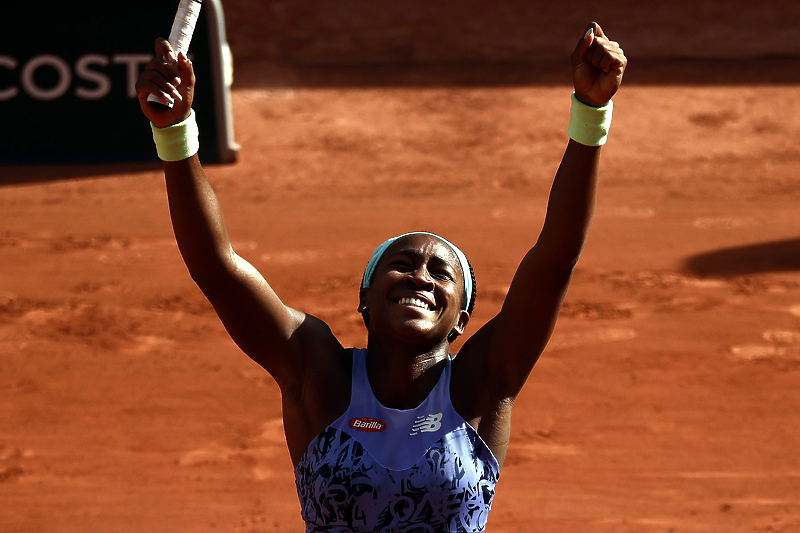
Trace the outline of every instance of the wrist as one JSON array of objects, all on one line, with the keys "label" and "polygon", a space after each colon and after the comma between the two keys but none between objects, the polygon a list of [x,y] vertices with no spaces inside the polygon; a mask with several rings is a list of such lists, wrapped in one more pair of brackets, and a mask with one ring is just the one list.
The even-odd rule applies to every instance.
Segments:
[{"label": "wrist", "polygon": [[575,97],[579,102],[591,107],[597,108],[601,108],[607,106],[610,100],[603,102],[598,102],[584,95],[582,95],[575,91]]},{"label": "wrist", "polygon": [[598,107],[588,105],[580,100],[574,91],[572,95],[571,116],[568,131],[569,137],[579,143],[589,146],[601,146],[606,143],[613,113],[613,101],[609,100],[605,105]]},{"label": "wrist", "polygon": [[176,124],[162,128],[157,126],[151,122],[151,128],[153,133],[153,137],[159,158],[165,161],[179,161],[188,158],[197,153],[199,149],[199,134],[195,114],[191,109],[189,116],[184,120]]}]

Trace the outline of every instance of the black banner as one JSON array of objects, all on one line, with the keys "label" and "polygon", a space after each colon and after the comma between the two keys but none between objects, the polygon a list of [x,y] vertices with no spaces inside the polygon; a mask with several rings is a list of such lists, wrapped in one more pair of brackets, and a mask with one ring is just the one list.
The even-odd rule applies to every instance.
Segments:
[{"label": "black banner", "polygon": [[[73,2],[49,0],[31,0],[4,7],[5,28],[0,34],[0,163],[111,162],[157,160],[148,121],[141,112],[133,89],[139,73],[152,58],[154,38],[168,36],[179,0],[160,0],[153,2]],[[235,159],[237,147],[233,143],[226,69],[230,69],[221,7],[218,0],[205,0],[189,51],[198,79],[194,104],[200,130],[201,146],[199,155],[204,162],[229,162]]]}]

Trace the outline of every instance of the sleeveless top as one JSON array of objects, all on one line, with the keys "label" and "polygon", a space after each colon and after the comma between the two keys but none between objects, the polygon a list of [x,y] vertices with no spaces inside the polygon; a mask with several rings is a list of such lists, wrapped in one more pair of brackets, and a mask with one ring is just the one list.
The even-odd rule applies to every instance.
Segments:
[{"label": "sleeveless top", "polygon": [[348,410],[314,439],[295,469],[295,479],[307,533],[359,533],[366,532],[397,533],[484,532],[499,474],[499,463],[477,433],[453,408],[450,397],[451,359],[447,360],[439,381],[425,401],[413,410],[399,410],[385,407],[375,398],[368,380],[366,365],[366,350],[353,349],[351,402]]}]

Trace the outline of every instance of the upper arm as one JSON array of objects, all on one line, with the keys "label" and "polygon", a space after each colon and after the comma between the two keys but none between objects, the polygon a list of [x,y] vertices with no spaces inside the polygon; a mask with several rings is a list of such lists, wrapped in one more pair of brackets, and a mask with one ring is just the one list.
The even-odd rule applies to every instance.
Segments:
[{"label": "upper arm", "polygon": [[482,366],[480,374],[484,376],[484,388],[492,405],[516,398],[551,336],[570,280],[574,263],[564,265],[551,263],[535,246],[525,257],[515,275],[500,312],[465,343],[458,357],[466,359],[473,357],[482,361],[474,364]]},{"label": "upper arm", "polygon": [[232,339],[246,354],[270,373],[282,387],[289,384],[303,374],[304,355],[313,352],[311,345],[335,348],[339,346],[330,329],[322,322],[285,305],[260,273],[250,264],[232,251],[221,267],[210,279],[195,279],[211,303]]},{"label": "upper arm", "polygon": [[325,324],[285,305],[258,271],[233,251],[219,202],[196,155],[185,160],[165,163],[165,172],[171,219],[180,252],[192,277],[211,303],[231,336],[244,352],[271,373],[282,387],[300,384],[306,357],[311,353],[329,353],[339,345]]},{"label": "upper arm", "polygon": [[585,241],[594,206],[599,156],[599,149],[570,141],[555,177],[549,198],[546,216],[542,230],[535,245],[526,255],[516,272],[501,310],[497,316],[474,335],[461,349],[476,352],[468,357],[485,360],[474,364],[482,364],[493,403],[516,397],[547,343],[553,330],[575,266]]}]

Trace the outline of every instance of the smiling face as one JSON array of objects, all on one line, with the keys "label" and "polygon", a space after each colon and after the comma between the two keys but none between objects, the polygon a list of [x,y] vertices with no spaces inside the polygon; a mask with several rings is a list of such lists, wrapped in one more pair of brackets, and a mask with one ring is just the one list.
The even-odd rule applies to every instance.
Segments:
[{"label": "smiling face", "polygon": [[464,275],[457,257],[450,247],[434,236],[425,234],[412,234],[399,239],[389,246],[379,260],[369,288],[361,290],[361,305],[369,314],[369,335],[386,332],[393,336],[432,340],[443,340],[452,332],[462,333],[470,316],[463,310],[464,300]]}]

